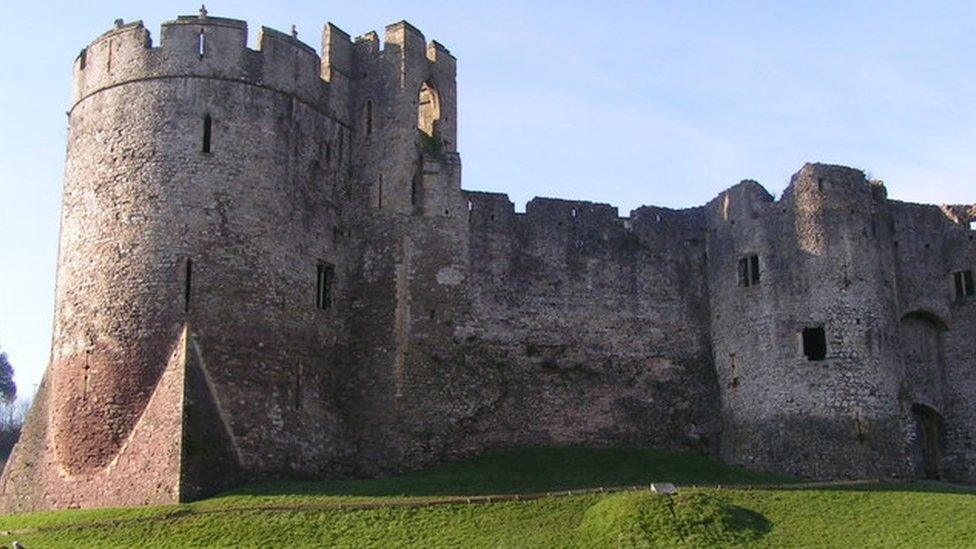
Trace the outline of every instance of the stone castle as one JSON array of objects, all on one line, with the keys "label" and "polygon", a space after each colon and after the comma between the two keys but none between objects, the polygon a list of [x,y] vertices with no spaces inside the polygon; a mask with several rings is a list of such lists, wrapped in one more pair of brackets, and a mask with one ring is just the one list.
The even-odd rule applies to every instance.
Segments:
[{"label": "stone castle", "polygon": [[258,50],[248,49],[246,23],[201,12],[165,23],[157,45],[141,22],[117,25],[82,50],[74,64],[51,360],[21,438],[0,480],[0,509],[9,512],[56,508],[153,504],[189,500],[237,483],[262,479],[377,475],[485,451],[523,445],[627,445],[712,453],[752,469],[811,477],[931,477],[976,482],[976,389],[975,208],[968,206],[932,206],[890,201],[882,184],[849,167],[804,165],[778,201],[754,181],[742,181],[702,207],[678,210],[645,205],[624,217],[610,205],[536,197],[518,214],[506,195],[462,190],[457,142],[455,56],[404,21],[354,39],[331,23],[323,29],[321,56],[292,34],[261,28]]}]

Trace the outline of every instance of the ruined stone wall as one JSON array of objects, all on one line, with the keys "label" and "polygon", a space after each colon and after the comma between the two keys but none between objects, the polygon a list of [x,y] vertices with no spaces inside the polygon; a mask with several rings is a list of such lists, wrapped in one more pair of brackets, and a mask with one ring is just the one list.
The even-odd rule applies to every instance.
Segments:
[{"label": "ruined stone wall", "polygon": [[468,192],[471,238],[467,287],[472,305],[471,320],[457,330],[471,345],[488,347],[506,369],[498,374],[503,385],[496,406],[478,419],[478,435],[471,444],[634,444],[679,449],[710,449],[717,440],[716,389],[706,323],[707,299],[704,276],[701,210],[677,211],[642,207],[628,219],[619,218],[616,208],[601,204],[536,198],[527,205],[525,214],[516,214],[505,196]]},{"label": "ruined stone wall", "polygon": [[[935,206],[890,202],[891,232],[896,259],[902,362],[900,395],[910,421],[913,406],[923,405],[937,412],[942,419],[941,473],[944,478],[967,481],[976,480],[976,409],[972,397],[976,388],[976,301],[971,297],[956,297],[953,272],[976,269],[976,233],[969,228],[970,216],[953,214]],[[911,447],[920,444],[921,433],[910,427],[906,440]]]},{"label": "ruined stone wall", "polygon": [[[356,280],[363,284],[356,306],[364,313],[351,320],[353,342],[362,341],[362,354],[354,352],[356,397],[347,401],[349,433],[367,470],[379,471],[414,466],[445,458],[518,445],[623,444],[710,451],[718,444],[717,393],[707,333],[707,300],[703,267],[702,211],[642,208],[629,219],[619,219],[616,209],[605,205],[547,199],[532,200],[525,214],[516,214],[506,196],[465,191],[459,217],[431,207],[423,214],[400,216],[387,212],[381,223],[370,223]],[[448,161],[427,158],[425,184],[457,189],[457,172]]]},{"label": "ruined stone wall", "polygon": [[[908,463],[904,442],[905,418],[899,398],[895,276],[884,188],[869,183],[860,171],[833,166],[807,165],[797,174],[779,202],[753,182],[743,182],[710,203],[709,268],[715,360],[721,386],[724,425],[722,454],[726,459],[761,469],[818,477],[907,475]],[[821,326],[826,336],[826,355],[823,360],[811,360],[803,353],[802,330]],[[754,285],[742,286],[737,271],[740,258],[758,255],[761,279]]]}]

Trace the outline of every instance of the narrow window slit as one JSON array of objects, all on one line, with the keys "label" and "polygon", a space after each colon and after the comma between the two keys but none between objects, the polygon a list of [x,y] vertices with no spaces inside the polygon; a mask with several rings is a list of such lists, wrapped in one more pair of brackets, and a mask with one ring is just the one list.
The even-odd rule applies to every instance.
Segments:
[{"label": "narrow window slit", "polygon": [[201,29],[198,34],[198,51],[199,59],[203,60],[205,53],[205,46],[206,42],[205,33],[203,29]]},{"label": "narrow window slit", "polygon": [[335,271],[334,266],[320,261],[317,265],[317,279],[316,302],[316,307],[321,310],[327,310],[331,308],[333,295],[333,287]]},{"label": "narrow window slit", "polygon": [[202,145],[202,152],[207,153],[211,153],[212,122],[212,118],[208,113],[204,118],[203,128]]},{"label": "narrow window slit", "polygon": [[372,134],[373,128],[373,105],[372,100],[367,100],[365,107],[365,125],[366,135],[369,136]]},{"label": "narrow window slit", "polygon": [[294,401],[295,411],[300,410],[302,401],[303,363],[299,362],[297,366],[296,376],[295,397],[295,403]]},{"label": "narrow window slit", "polygon": [[190,308],[191,294],[192,268],[192,259],[187,259],[185,263],[184,284],[184,312],[188,312]]},{"label": "narrow window slit", "polygon": [[84,369],[83,401],[87,401],[87,398],[90,391],[90,365],[91,349],[87,349],[86,353]]}]

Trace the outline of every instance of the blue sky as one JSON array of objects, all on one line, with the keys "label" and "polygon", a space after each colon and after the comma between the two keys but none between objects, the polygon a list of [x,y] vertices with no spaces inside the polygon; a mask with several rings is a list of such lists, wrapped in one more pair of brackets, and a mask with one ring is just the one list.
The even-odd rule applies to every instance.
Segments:
[{"label": "blue sky", "polygon": [[[886,182],[891,198],[936,203],[976,202],[973,182],[976,177],[976,2],[627,2],[409,1],[279,1],[208,3],[210,14],[249,20],[253,41],[260,24],[287,31],[294,22],[302,39],[318,49],[322,24],[329,20],[355,36],[405,18],[459,57],[460,146],[464,188],[507,192],[520,210],[533,195],[606,201],[626,212],[642,204],[682,207],[702,204],[741,179],[752,177],[777,195],[805,161],[820,161],[853,165]],[[11,355],[22,392],[29,392],[41,376],[49,354],[60,196],[72,62],[81,48],[112,25],[114,18],[143,19],[156,38],[160,22],[197,11],[196,3],[124,1],[42,3],[0,0],[0,254],[0,347]]]}]

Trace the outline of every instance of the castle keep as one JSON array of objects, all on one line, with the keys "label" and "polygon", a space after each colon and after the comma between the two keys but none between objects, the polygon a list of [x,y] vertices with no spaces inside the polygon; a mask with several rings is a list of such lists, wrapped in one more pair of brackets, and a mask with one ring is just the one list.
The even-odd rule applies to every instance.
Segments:
[{"label": "castle keep", "polygon": [[329,23],[323,29],[321,55],[292,35],[262,27],[257,50],[248,49],[246,23],[200,13],[165,23],[157,44],[142,23],[118,24],[82,51],[74,65],[51,361],[20,440],[0,480],[0,509],[7,512],[54,508],[153,504],[188,500],[239,482],[288,477],[338,477],[383,474],[459,456],[519,445],[629,445],[708,452],[754,469],[819,478],[917,476],[976,482],[976,315],[974,284],[976,209],[912,204],[888,200],[884,187],[853,168],[815,164],[803,166],[778,201],[754,181],[739,182],[702,207],[681,210],[644,206],[624,217],[611,205],[536,197],[519,214],[505,195],[462,190],[457,138],[455,57],[404,21],[355,39]]}]

